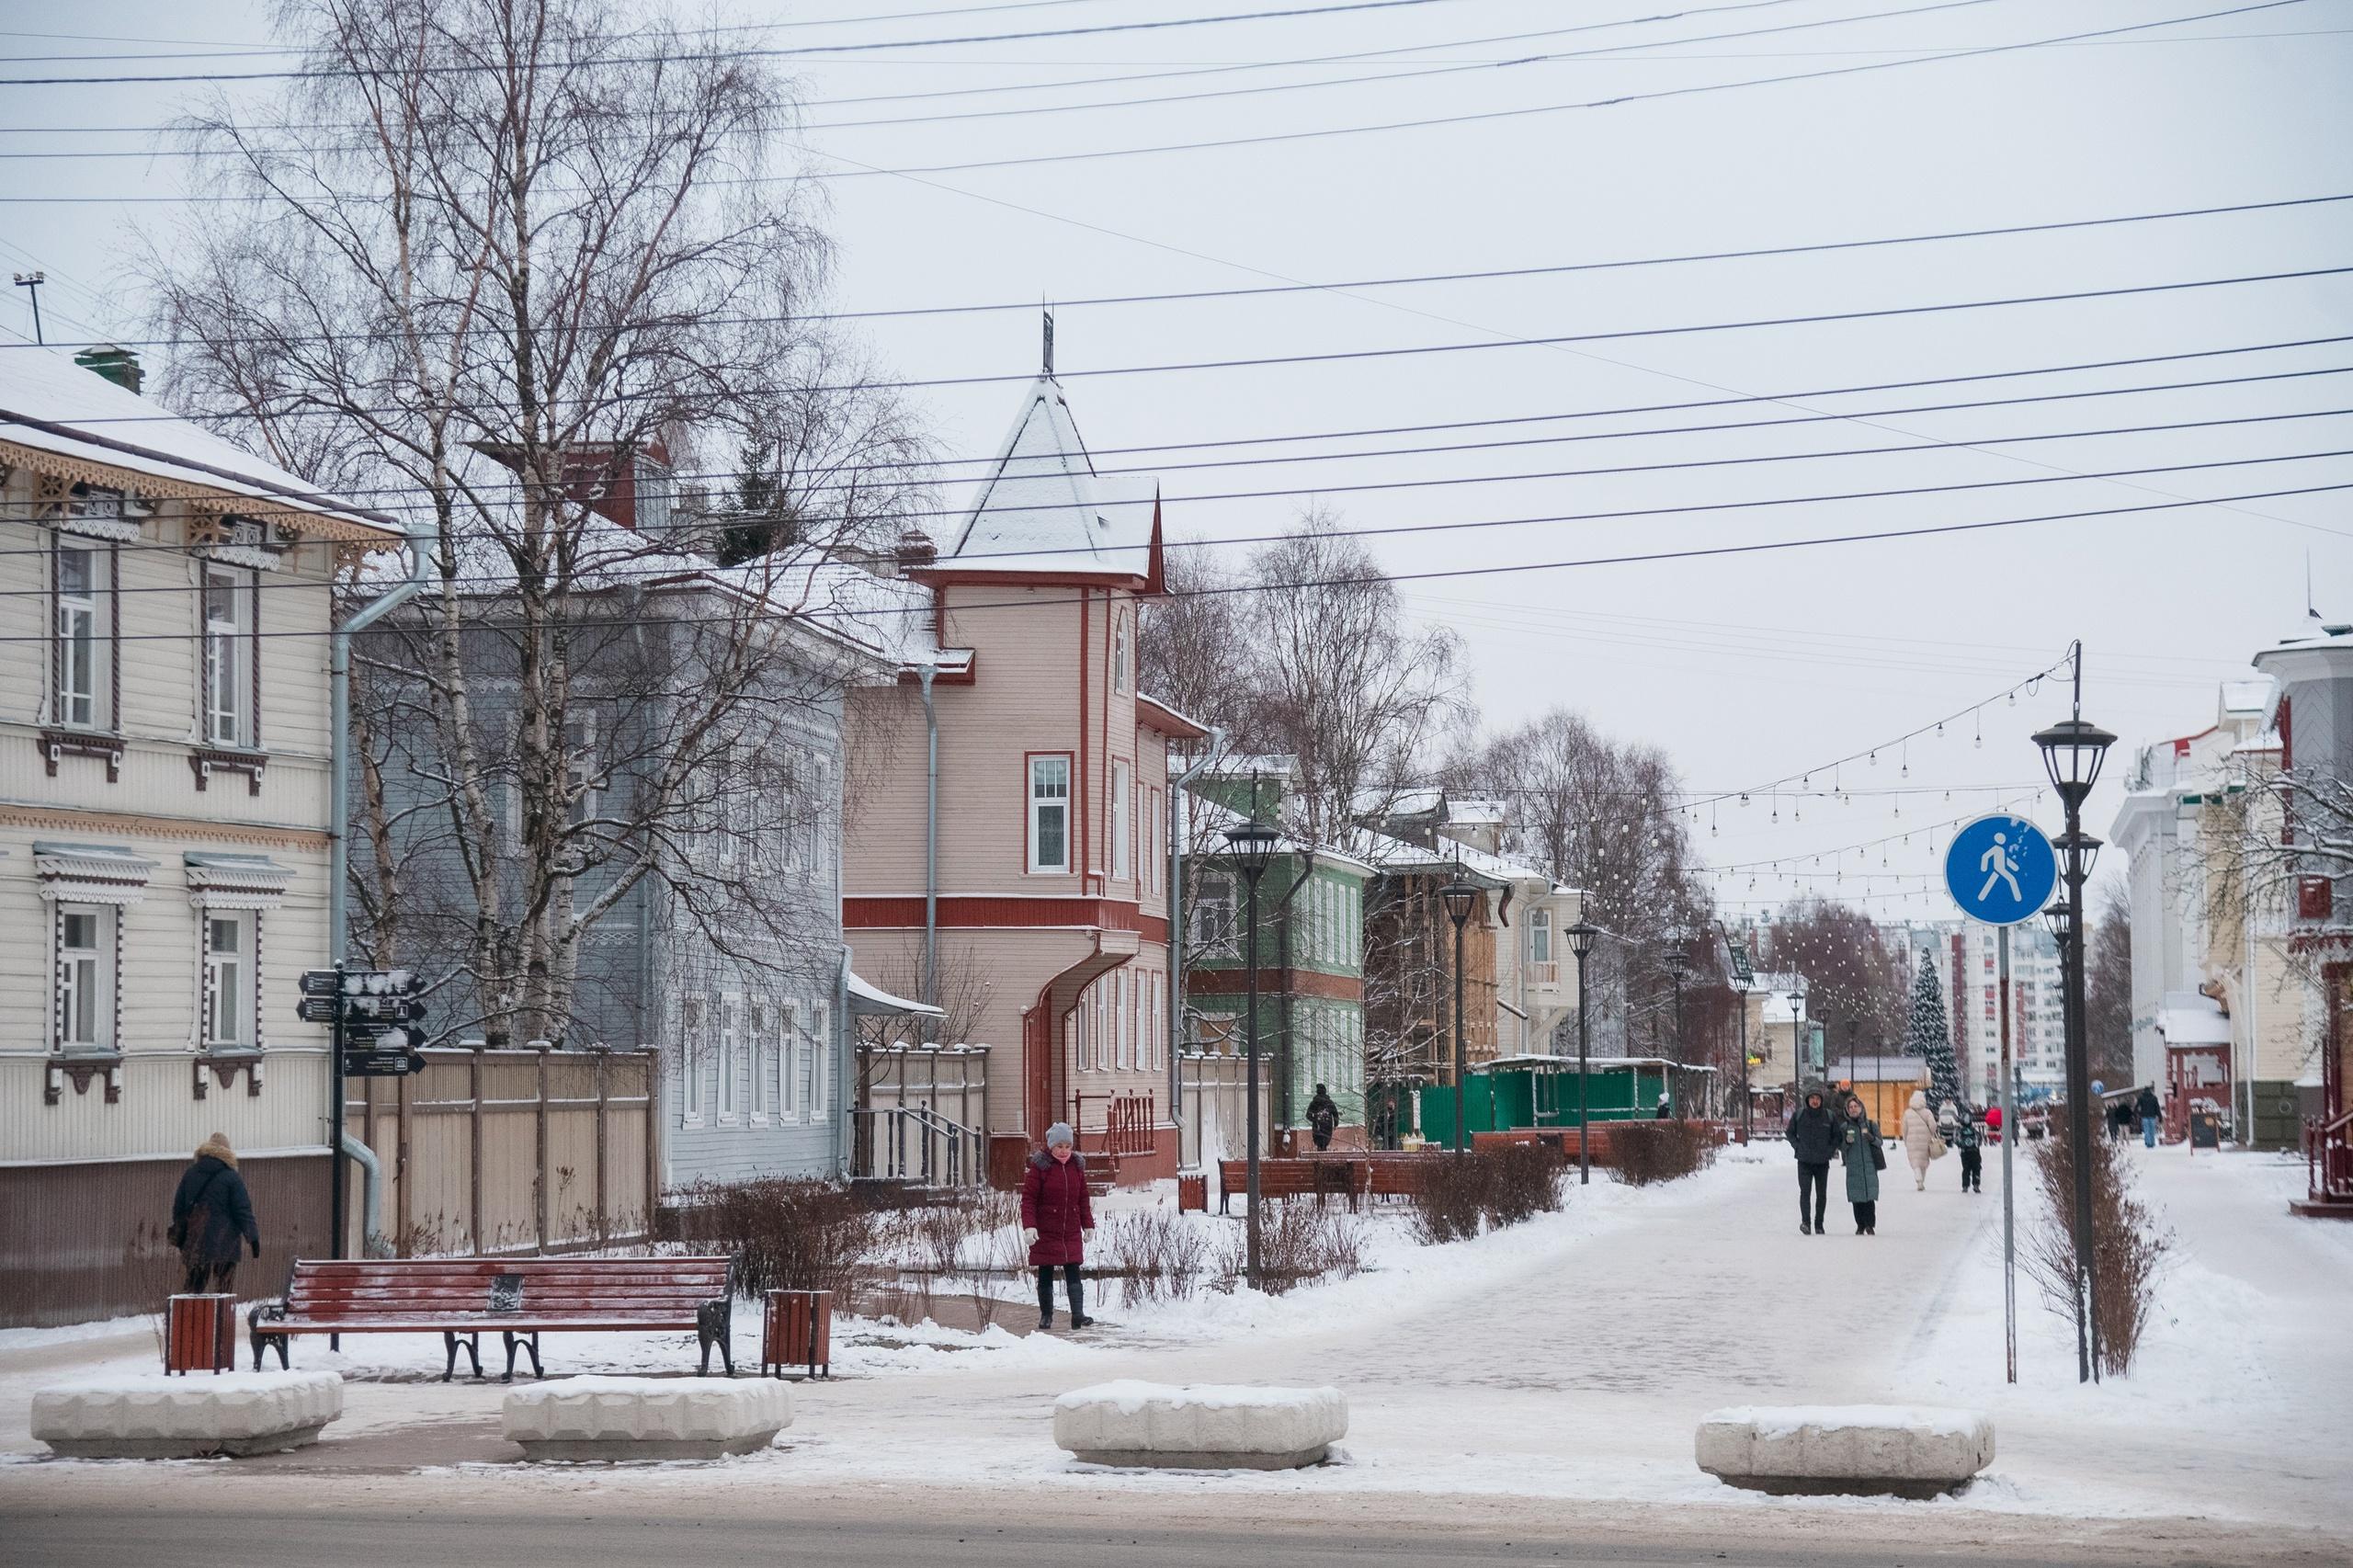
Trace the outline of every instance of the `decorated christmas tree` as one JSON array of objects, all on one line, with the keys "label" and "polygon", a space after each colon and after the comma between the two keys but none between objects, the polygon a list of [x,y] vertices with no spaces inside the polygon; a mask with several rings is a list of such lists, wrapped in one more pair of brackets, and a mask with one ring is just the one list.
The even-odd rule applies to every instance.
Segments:
[{"label": "decorated christmas tree", "polygon": [[1961,1099],[1958,1066],[1949,1033],[1949,1021],[1933,955],[1924,955],[1917,970],[1904,1045],[1905,1054],[1926,1059],[1930,1072],[1929,1097],[1932,1108]]}]

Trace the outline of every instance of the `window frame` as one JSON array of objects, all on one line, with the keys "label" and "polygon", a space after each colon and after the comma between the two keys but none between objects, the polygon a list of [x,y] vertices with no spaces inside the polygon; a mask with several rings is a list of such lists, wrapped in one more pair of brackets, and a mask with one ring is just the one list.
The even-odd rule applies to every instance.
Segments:
[{"label": "window frame", "polygon": [[715,1107],[717,1120],[722,1125],[737,1124],[742,1119],[738,1051],[742,1040],[744,995],[734,991],[720,994],[716,1056],[718,1077]]},{"label": "window frame", "polygon": [[801,1004],[796,1000],[784,1000],[778,1005],[779,1107],[777,1118],[781,1123],[805,1119],[805,1096],[801,1079],[801,1058],[800,1020]]},{"label": "window frame", "polygon": [[813,1125],[825,1124],[831,1119],[833,1098],[831,1077],[834,1055],[829,1029],[831,1011],[829,1003],[821,1000],[813,1004],[813,1010],[816,1027],[812,1032],[811,1113],[809,1119]]},{"label": "window frame", "polygon": [[1110,764],[1110,835],[1112,846],[1110,875],[1114,881],[1128,881],[1132,874],[1134,855],[1131,836],[1134,822],[1132,766],[1126,758],[1113,758]]},{"label": "window frame", "polygon": [[[119,553],[117,544],[59,531],[54,536],[51,579],[52,606],[50,675],[50,721],[61,727],[99,734],[119,732],[119,595],[116,592]],[[86,693],[69,688],[69,670],[74,661],[65,622],[69,613],[86,619]],[[85,590],[69,596],[65,583],[67,553],[88,560]],[[75,717],[70,706],[77,700],[87,703],[87,717]]]},{"label": "window frame", "polygon": [[[260,985],[260,911],[207,908],[200,911],[201,995],[199,1015],[199,1048],[207,1053],[259,1050]],[[238,1028],[226,1036],[217,1028],[223,1005],[233,1000],[239,1009]],[[240,948],[224,958],[218,944],[216,927],[226,926],[238,933]]]},{"label": "window frame", "polygon": [[[199,562],[199,619],[202,642],[199,663],[199,733],[206,745],[235,750],[258,750],[258,664],[256,648],[258,574],[252,569],[203,558]],[[216,585],[235,614],[225,621],[214,616]],[[225,714],[233,720],[231,734],[223,735],[221,722]],[[220,703],[224,693],[233,695],[233,708],[224,709]]]},{"label": "window frame", "polygon": [[[54,907],[51,922],[51,1034],[52,1053],[63,1056],[108,1056],[119,1054],[119,905],[60,902]],[[67,947],[68,920],[82,917],[91,920],[88,947]],[[90,1040],[71,1038],[78,1001],[78,1015],[90,1022]],[[87,963],[86,983],[78,973],[69,981],[69,969],[79,971]]]},{"label": "window frame", "polygon": [[697,994],[681,998],[680,1023],[680,1114],[682,1126],[699,1127],[705,1124],[706,1111],[700,1048],[703,1027],[703,998]]},{"label": "window frame", "polygon": [[[1065,752],[1029,753],[1025,756],[1025,860],[1027,874],[1069,876],[1075,870],[1074,806],[1076,795],[1073,787],[1075,770],[1073,754]],[[1041,813],[1049,810],[1060,812],[1061,858],[1054,863],[1040,858]],[[1062,786],[1059,794],[1040,795],[1040,768],[1059,764]]]},{"label": "window frame", "polygon": [[1530,911],[1529,920],[1531,961],[1538,963],[1552,963],[1552,913],[1550,909],[1538,908]]},{"label": "window frame", "polygon": [[767,1127],[773,1113],[774,1079],[769,1068],[770,1052],[768,1018],[772,1005],[766,996],[755,995],[746,998],[745,1040],[752,1089],[748,1113],[750,1126]]}]

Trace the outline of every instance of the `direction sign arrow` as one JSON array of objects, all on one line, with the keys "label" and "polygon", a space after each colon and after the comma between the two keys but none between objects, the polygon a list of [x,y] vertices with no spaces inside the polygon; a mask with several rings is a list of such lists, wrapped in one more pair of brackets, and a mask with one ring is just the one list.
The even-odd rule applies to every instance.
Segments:
[{"label": "direction sign arrow", "polygon": [[332,996],[306,995],[298,1003],[297,1013],[299,1018],[305,1022],[329,1024],[335,1022],[336,1004]]},{"label": "direction sign arrow", "polygon": [[2058,881],[2057,860],[2052,840],[2032,824],[2016,816],[1996,813],[1973,820],[1957,832],[1946,854],[1944,870],[1947,888],[1963,915],[1981,923],[1998,926],[2017,925],[2032,918],[2049,903]]},{"label": "direction sign arrow", "polygon": [[306,997],[332,997],[340,992],[342,978],[340,972],[334,970],[312,970],[304,971],[300,980],[300,993]]}]

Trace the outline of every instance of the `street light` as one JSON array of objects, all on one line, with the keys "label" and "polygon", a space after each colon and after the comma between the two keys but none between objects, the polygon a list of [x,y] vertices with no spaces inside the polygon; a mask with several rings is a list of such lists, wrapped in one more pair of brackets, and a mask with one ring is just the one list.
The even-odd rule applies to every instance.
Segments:
[{"label": "street light", "polygon": [[1587,1064],[1589,1042],[1586,960],[1601,933],[1600,928],[1582,918],[1564,932],[1577,967],[1579,1074],[1580,1185],[1590,1185],[1590,1163],[1587,1143],[1588,1104],[1587,1086]]},{"label": "street light", "polygon": [[1666,948],[1663,961],[1672,982],[1676,1024],[1676,1058],[1680,1064],[1688,1065],[1683,1000],[1683,985],[1693,967],[1691,955],[1684,944],[1679,941]]},{"label": "street light", "polygon": [[1720,919],[1712,923],[1722,938],[1730,962],[1730,972],[1736,996],[1744,1144],[1753,1141],[1753,1107],[1745,1032],[1746,1016],[1745,999],[1754,981],[1753,970],[1744,943],[1733,936]]},{"label": "street light", "polygon": [[1792,1080],[1790,1102],[1785,1108],[1790,1118],[1793,1117],[1803,1096],[1802,1081],[1804,1069],[1802,1040],[1804,1007],[1807,996],[1803,989],[1793,986],[1790,997],[1792,1018]]},{"label": "street light", "polygon": [[1246,887],[1246,992],[1245,1032],[1246,1062],[1245,1109],[1246,1149],[1245,1272],[1252,1289],[1261,1289],[1259,1058],[1257,887],[1272,859],[1280,836],[1273,827],[1255,820],[1226,831],[1226,839]]},{"label": "street light", "polygon": [[1454,992],[1453,1022],[1455,1070],[1455,1150],[1458,1154],[1466,1153],[1467,1051],[1464,1011],[1465,1004],[1464,949],[1465,926],[1483,892],[1479,885],[1468,880],[1458,854],[1452,879],[1440,888],[1440,896],[1454,930]]},{"label": "street light", "polygon": [[2073,650],[2074,685],[2072,714],[2032,736],[2064,809],[2065,831],[2055,842],[2066,891],[2066,914],[2062,935],[2063,1035],[2075,1198],[2075,1254],[2081,1290],[2076,1302],[2080,1381],[2096,1381],[2099,1350],[2094,1262],[2091,1162],[2097,1155],[2092,1144],[2088,1052],[2085,1024],[2085,886],[2100,843],[2081,831],[2081,812],[2098,778],[2106,753],[2118,737],[2081,718],[2082,649],[2079,642]]}]

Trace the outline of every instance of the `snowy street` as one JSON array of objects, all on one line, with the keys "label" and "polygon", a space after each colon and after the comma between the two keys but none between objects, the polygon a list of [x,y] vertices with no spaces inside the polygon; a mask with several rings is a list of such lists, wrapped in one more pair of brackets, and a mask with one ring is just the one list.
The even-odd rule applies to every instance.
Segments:
[{"label": "snowy street", "polygon": [[[0,1463],[0,1511],[15,1522],[108,1514],[115,1533],[151,1518],[176,1542],[219,1537],[223,1562],[238,1529],[190,1528],[182,1513],[360,1508],[597,1517],[686,1511],[932,1528],[938,1506],[961,1521],[1197,1519],[1204,1494],[1218,1495],[1217,1518],[1455,1520],[1532,1540],[1587,1527],[1766,1543],[1827,1517],[1858,1540],[2004,1544],[2056,1560],[2154,1538],[2245,1555],[2353,1540],[2340,1458],[2353,1440],[2353,1367],[2306,1356],[2299,1379],[2277,1378],[2330,1295],[2353,1284],[2353,1235],[2286,1217],[2281,1197],[2294,1167],[2270,1157],[2152,1154],[2140,1166],[2182,1244],[2138,1373],[2113,1387],[2077,1390],[2069,1335],[2021,1280],[2022,1386],[2002,1385],[1998,1180],[1982,1199],[1960,1194],[1949,1160],[1915,1194],[1898,1163],[1875,1238],[1858,1239],[1836,1204],[1827,1236],[1799,1235],[1787,1156],[1772,1144],[1664,1188],[1573,1187],[1566,1212],[1448,1248],[1379,1244],[1370,1273],[1279,1301],[1212,1296],[1132,1311],[1108,1303],[1108,1329],[1078,1341],[845,1324],[842,1376],[799,1389],[799,1417],[772,1452],[702,1466],[526,1471],[496,1431],[500,1386],[419,1379],[438,1346],[354,1342],[340,1358],[304,1345],[297,1364],[340,1366],[353,1377],[347,1415],[314,1449],[234,1463],[147,1466],[40,1460],[23,1432],[31,1390],[82,1369],[138,1367],[150,1354],[142,1324],[107,1337],[17,1332],[0,1341],[0,1409],[12,1463]],[[1991,1413],[2000,1436],[1994,1469],[1961,1497],[1934,1504],[1770,1499],[1725,1488],[1692,1467],[1693,1425],[1715,1405],[1775,1402],[1967,1404]],[[1120,1474],[1077,1467],[1049,1440],[1047,1406],[1068,1388],[1128,1376],[1154,1381],[1334,1384],[1348,1393],[1353,1419],[1339,1463],[1280,1475]],[[643,1371],[676,1364],[674,1345],[551,1340],[551,1370],[605,1369],[608,1346]]]}]

